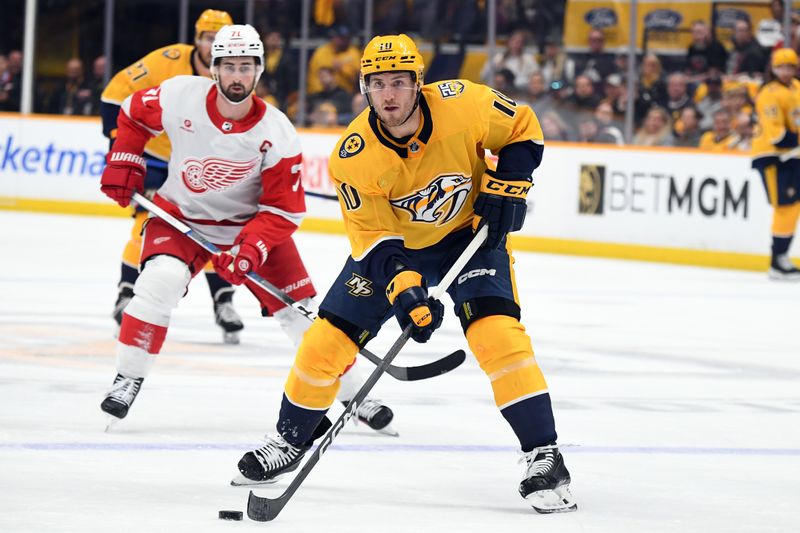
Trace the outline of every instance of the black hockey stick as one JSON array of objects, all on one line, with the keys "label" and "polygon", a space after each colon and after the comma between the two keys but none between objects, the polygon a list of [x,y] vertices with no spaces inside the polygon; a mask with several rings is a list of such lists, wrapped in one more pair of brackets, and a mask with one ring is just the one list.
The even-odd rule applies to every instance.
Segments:
[{"label": "black hockey stick", "polygon": [[[344,411],[325,435],[305,464],[286,489],[278,498],[273,499],[256,496],[251,489],[248,499],[247,513],[249,518],[256,521],[270,521],[275,519],[292,497],[342,429],[354,415],[358,407],[406,343],[410,335],[411,325],[408,325],[389,350],[381,362],[368,378],[346,407]],[[479,230],[430,295],[435,298],[439,299],[461,271],[487,237],[489,227],[484,224]]]},{"label": "black hockey stick", "polygon": [[[446,373],[458,367],[465,359],[467,354],[462,350],[457,350],[442,358],[424,365],[407,367],[391,365],[385,371],[394,378],[403,381],[413,381],[427,379]],[[159,217],[175,229],[188,237],[206,250],[214,254],[218,254],[222,251],[214,244],[147,198],[135,192],[131,198],[148,211]],[[254,273],[250,273],[246,276],[254,283],[308,319],[312,321],[316,318],[316,314],[291,298],[284,292],[262,277]],[[381,364],[383,359],[363,348],[359,353],[375,365]]]},{"label": "black hockey stick", "polygon": [[305,190],[305,195],[318,198],[335,201],[338,201],[338,196],[336,195],[322,193]]}]

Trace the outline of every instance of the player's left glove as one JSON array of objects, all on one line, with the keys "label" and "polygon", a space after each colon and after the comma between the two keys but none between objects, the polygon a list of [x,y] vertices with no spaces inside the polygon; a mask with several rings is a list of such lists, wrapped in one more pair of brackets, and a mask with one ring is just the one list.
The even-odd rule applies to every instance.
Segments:
[{"label": "player's left glove", "polygon": [[473,227],[477,228],[482,218],[488,225],[488,237],[483,245],[491,248],[498,248],[508,233],[522,228],[527,210],[526,196],[532,185],[532,176],[512,173],[498,173],[487,169],[481,180],[480,191],[473,207],[476,216],[473,222]]},{"label": "player's left glove", "polygon": [[212,264],[219,275],[225,280],[232,284],[239,285],[245,281],[247,274],[258,268],[266,262],[268,254],[266,245],[257,237],[247,236],[238,245],[233,247],[230,252],[225,252],[211,257]]},{"label": "player's left glove", "polygon": [[432,334],[442,323],[444,311],[444,306],[440,301],[428,296],[424,281],[420,273],[410,270],[406,270],[396,274],[387,287],[386,294],[389,301],[394,307],[396,317],[402,329],[412,323],[411,338],[420,344],[428,341]]}]

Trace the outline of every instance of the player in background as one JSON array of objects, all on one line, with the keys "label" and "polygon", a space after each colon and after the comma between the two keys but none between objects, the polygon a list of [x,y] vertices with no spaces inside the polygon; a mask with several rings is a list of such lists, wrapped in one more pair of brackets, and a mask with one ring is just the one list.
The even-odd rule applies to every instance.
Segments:
[{"label": "player in background", "polygon": [[[263,316],[273,315],[296,345],[310,324],[308,320],[245,278],[254,271],[311,309],[316,292],[291,237],[306,212],[301,176],[302,155],[299,137],[286,115],[254,95],[254,88],[264,68],[263,45],[257,32],[249,25],[227,25],[218,31],[212,49],[211,79],[194,76],[176,76],[155,87],[135,92],[124,100],[118,119],[118,133],[101,180],[101,190],[123,207],[129,205],[133,191],[141,191],[146,178],[144,151],[147,141],[164,132],[172,144],[166,181],[154,194],[153,201],[229,253],[214,256],[160,219],[151,217],[144,226],[141,273],[133,288],[134,296],[124,311],[117,346],[117,376],[100,409],[117,419],[125,418],[164,343],[171,314],[186,291],[189,282],[209,261],[231,284],[245,283],[261,304]],[[392,410],[375,399],[366,399],[356,415],[371,428],[391,432]],[[342,378],[347,384],[338,398],[347,403],[364,383],[352,369]]]},{"label": "player in background", "polygon": [[[428,297],[427,286],[436,284],[473,237],[473,224],[482,218],[489,226],[489,237],[448,290],[472,352],[489,378],[497,407],[518,437],[527,467],[518,491],[541,513],[569,511],[577,508],[568,489],[570,477],[556,443],[557,436],[548,388],[520,319],[511,252],[506,241],[506,233],[521,229],[526,212],[526,196],[543,153],[543,134],[533,110],[488,87],[460,79],[423,85],[423,62],[414,42],[404,34],[372,38],[361,58],[360,84],[370,106],[350,123],[330,159],[330,174],[337,189],[352,252],[320,306],[319,317],[304,336],[284,389],[276,434],[269,437],[265,446],[245,454],[237,465],[242,476],[254,482],[267,483],[296,468],[324,425],[320,425],[339,387],[338,375],[353,361],[360,347],[377,334],[382,324],[394,314],[402,327],[412,324],[412,339],[425,343],[442,321],[443,304]],[[484,157],[485,148],[500,156],[495,170]]]},{"label": "player in background", "polygon": [[[222,27],[233,23],[231,16],[225,11],[206,9],[195,22],[195,44],[174,44],[156,50],[116,74],[102,93],[101,113],[103,121],[103,132],[111,141],[112,146],[117,134],[117,118],[121,103],[135,91],[155,86],[177,75],[193,75],[210,77],[211,46],[217,31]],[[139,273],[142,226],[148,214],[137,205],[130,238],[123,251],[117,300],[111,316],[120,325],[123,311],[133,296],[132,290]],[[223,339],[226,343],[235,344],[239,342],[239,333],[243,328],[242,322],[232,303],[233,287],[218,275],[210,264],[205,268],[206,278],[213,301],[215,321],[223,329]],[[169,140],[166,135],[158,135],[147,143],[144,156],[146,161],[145,194],[149,196],[165,182],[171,149]]]},{"label": "player in background", "polygon": [[760,172],[768,199],[773,208],[771,261],[769,271],[770,280],[800,280],[800,270],[790,261],[789,250],[800,215],[800,153],[784,162],[780,161],[780,155],[798,147],[798,128],[800,124],[800,82],[795,77],[798,66],[798,56],[792,48],[781,48],[773,52],[771,62],[774,79],[763,86],[756,99],[756,110],[758,117],[758,126],[752,147],[752,166]]}]

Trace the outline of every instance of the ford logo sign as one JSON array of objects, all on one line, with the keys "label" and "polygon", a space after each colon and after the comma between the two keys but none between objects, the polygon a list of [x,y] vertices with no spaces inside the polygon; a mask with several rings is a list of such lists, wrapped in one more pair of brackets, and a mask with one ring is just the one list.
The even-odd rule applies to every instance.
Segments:
[{"label": "ford logo sign", "polygon": [[742,10],[733,8],[726,8],[717,11],[717,17],[716,24],[718,27],[729,28],[733,28],[736,21],[743,20],[749,21],[750,17],[748,13]]},{"label": "ford logo sign", "polygon": [[614,10],[607,8],[597,8],[589,11],[584,15],[585,22],[590,26],[597,29],[611,27],[617,25],[618,20],[617,15]]},{"label": "ford logo sign", "polygon": [[673,29],[679,27],[682,21],[682,15],[678,12],[667,9],[656,9],[646,15],[644,19],[645,27],[649,29]]}]

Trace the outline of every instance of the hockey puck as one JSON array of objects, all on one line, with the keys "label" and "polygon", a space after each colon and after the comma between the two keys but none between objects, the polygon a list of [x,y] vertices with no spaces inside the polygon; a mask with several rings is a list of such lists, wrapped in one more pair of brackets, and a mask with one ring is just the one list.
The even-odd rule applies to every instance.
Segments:
[{"label": "hockey puck", "polygon": [[227,510],[220,510],[218,514],[219,519],[226,520],[240,521],[243,520],[243,512],[239,511]]}]

